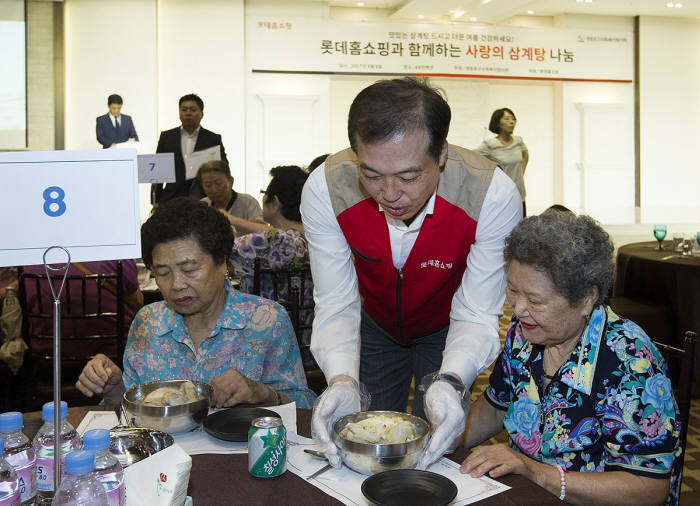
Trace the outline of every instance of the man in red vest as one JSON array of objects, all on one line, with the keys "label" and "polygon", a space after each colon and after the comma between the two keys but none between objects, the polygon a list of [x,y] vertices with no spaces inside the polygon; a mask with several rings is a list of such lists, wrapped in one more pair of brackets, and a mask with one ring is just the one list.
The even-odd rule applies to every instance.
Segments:
[{"label": "man in red vest", "polygon": [[350,148],[330,156],[309,178],[303,192],[301,210],[309,248],[317,304],[310,347],[330,386],[319,399],[312,418],[312,433],[333,466],[340,466],[340,456],[329,436],[333,422],[343,415],[360,410],[363,398],[359,385],[363,384],[372,396],[368,409],[405,411],[411,380],[416,386],[412,413],[429,418],[434,432],[418,464],[423,469],[453,447],[464,429],[469,399],[469,388],[477,376],[491,364],[499,352],[498,321],[504,300],[505,282],[502,251],[506,237],[522,217],[521,200],[517,188],[497,164],[474,152],[446,143],[451,114],[447,101],[425,82],[407,78],[379,81],[360,92],[351,105],[348,122]]}]

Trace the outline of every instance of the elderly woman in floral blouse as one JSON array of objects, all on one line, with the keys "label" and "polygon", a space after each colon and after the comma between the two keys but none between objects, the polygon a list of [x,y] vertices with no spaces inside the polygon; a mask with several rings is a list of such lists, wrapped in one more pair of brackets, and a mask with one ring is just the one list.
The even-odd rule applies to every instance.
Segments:
[{"label": "elderly woman in floral blouse", "polygon": [[233,235],[228,220],[211,206],[186,198],[178,198],[159,205],[141,228],[142,252],[145,265],[152,269],[164,300],[142,308],[133,320],[124,354],[124,372],[104,355],[98,355],[85,366],[76,386],[87,395],[102,394],[108,404],[118,403],[125,388],[146,382],[169,379],[191,379],[209,383],[213,388],[212,405],[220,407],[246,403],[273,405],[294,400],[299,407],[311,408],[316,396],[307,386],[294,330],[288,315],[280,305],[260,297],[240,293],[226,280],[227,268],[226,259],[232,247]]},{"label": "elderly woman in floral blouse", "polygon": [[553,210],[523,220],[508,237],[504,254],[507,272],[507,299],[514,311],[502,353],[495,364],[488,389],[473,405],[466,424],[465,445],[472,448],[506,428],[510,437],[509,444],[476,446],[461,467],[461,471],[477,477],[487,473],[494,478],[510,473],[521,474],[572,504],[658,504],[678,501],[676,457],[680,425],[666,366],[649,337],[634,323],[620,317],[601,302],[608,291],[613,269],[612,258],[613,247],[607,233],[591,218]]}]

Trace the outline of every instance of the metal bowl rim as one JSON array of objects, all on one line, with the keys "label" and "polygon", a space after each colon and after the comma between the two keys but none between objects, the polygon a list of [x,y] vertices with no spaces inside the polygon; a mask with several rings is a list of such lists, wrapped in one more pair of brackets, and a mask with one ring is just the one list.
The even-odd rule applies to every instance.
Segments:
[{"label": "metal bowl rim", "polygon": [[[151,417],[172,417],[191,414],[206,410],[210,407],[213,390],[209,384],[195,380],[159,380],[139,384],[133,386],[126,391],[123,396],[123,400],[124,406],[131,415],[138,417],[144,416]],[[195,388],[200,395],[204,395],[203,398],[193,402],[174,406],[152,406],[144,405],[138,402],[149,393],[158,388],[182,383],[185,381],[190,381],[195,384]],[[138,399],[130,399],[128,395],[138,391],[143,392],[143,396]]]}]

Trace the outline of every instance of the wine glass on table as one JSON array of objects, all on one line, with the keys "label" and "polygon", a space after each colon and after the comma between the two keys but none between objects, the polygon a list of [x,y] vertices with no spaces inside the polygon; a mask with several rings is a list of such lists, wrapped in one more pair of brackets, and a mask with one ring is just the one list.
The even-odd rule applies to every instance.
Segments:
[{"label": "wine glass on table", "polygon": [[667,229],[666,225],[658,225],[658,224],[653,226],[653,232],[655,237],[659,244],[658,250],[663,250],[662,243],[663,239],[665,238],[667,233]]}]

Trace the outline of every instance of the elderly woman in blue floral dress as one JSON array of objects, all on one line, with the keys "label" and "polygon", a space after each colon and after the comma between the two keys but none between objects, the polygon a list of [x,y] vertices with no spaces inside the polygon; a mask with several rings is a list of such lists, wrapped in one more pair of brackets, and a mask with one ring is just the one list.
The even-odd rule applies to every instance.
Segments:
[{"label": "elderly woman in blue floral dress", "polygon": [[649,337],[633,322],[623,319],[603,303],[613,273],[612,246],[608,234],[591,218],[553,210],[522,220],[507,239],[504,254],[507,272],[507,299],[514,312],[502,352],[491,375],[488,390],[471,406],[464,438],[465,446],[472,448],[506,428],[511,443],[474,447],[460,470],[475,477],[488,473],[492,478],[511,473],[523,475],[571,504],[656,504],[678,502],[678,470],[673,461],[679,450],[680,421],[665,363]]},{"label": "elderly woman in blue floral dress", "polygon": [[85,395],[102,394],[107,404],[117,404],[126,388],[146,382],[169,379],[191,379],[209,383],[213,387],[212,405],[222,407],[245,403],[272,405],[293,400],[299,407],[311,408],[316,396],[307,386],[294,329],[285,310],[277,303],[235,290],[227,280],[227,258],[233,244],[233,234],[228,221],[221,213],[203,203],[185,198],[178,198],[159,205],[141,228],[142,252],[145,265],[152,269],[164,300],[142,308],[133,320],[124,354],[124,372],[105,355],[97,355],[84,368],[76,385]]}]

